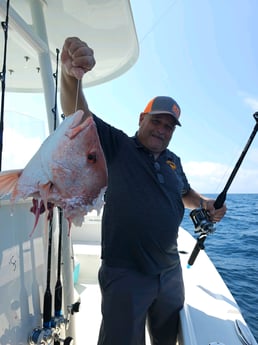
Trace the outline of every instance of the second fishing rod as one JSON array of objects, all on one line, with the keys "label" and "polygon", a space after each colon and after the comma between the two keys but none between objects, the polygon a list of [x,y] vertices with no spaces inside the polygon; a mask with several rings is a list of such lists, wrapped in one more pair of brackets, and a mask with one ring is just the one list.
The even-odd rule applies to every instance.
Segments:
[{"label": "second fishing rod", "polygon": [[[210,220],[208,212],[204,208],[200,207],[200,208],[191,211],[190,216],[194,224],[196,234],[199,233],[199,237],[197,239],[196,244],[192,252],[188,261],[188,268],[193,265],[200,251],[200,250],[204,249],[204,243],[208,235],[214,232],[215,228],[214,227],[214,223]],[[253,116],[256,122],[256,123],[246,144],[224,188],[220,194],[217,197],[214,204],[214,208],[218,209],[222,207],[226,199],[227,193],[238,171],[249,148],[258,130],[258,112],[254,112]]]}]

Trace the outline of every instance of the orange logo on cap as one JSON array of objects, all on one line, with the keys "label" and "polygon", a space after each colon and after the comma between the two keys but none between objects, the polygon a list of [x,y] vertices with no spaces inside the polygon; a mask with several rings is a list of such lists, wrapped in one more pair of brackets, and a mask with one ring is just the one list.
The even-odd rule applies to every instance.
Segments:
[{"label": "orange logo on cap", "polygon": [[175,103],[174,105],[173,103],[172,110],[176,115],[178,118],[180,115],[180,110]]}]

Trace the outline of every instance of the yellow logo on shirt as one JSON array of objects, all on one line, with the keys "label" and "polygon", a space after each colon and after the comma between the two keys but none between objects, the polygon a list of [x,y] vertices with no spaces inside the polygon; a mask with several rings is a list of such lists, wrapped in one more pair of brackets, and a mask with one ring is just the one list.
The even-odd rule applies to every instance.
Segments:
[{"label": "yellow logo on shirt", "polygon": [[174,170],[176,169],[176,164],[172,161],[171,160],[167,160],[166,162],[170,167],[173,171]]}]

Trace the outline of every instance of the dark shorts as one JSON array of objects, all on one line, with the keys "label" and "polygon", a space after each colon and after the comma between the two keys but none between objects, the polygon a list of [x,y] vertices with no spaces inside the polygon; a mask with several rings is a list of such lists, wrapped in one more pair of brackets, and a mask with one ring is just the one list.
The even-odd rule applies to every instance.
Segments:
[{"label": "dark shorts", "polygon": [[132,269],[111,267],[102,264],[99,271],[99,280],[102,296],[102,322],[99,336],[98,345],[145,345],[145,330],[146,320],[152,345],[175,345],[176,341],[178,329],[179,311],[183,306],[184,300],[184,288],[180,263],[175,269],[167,270],[156,276],[146,275]]}]

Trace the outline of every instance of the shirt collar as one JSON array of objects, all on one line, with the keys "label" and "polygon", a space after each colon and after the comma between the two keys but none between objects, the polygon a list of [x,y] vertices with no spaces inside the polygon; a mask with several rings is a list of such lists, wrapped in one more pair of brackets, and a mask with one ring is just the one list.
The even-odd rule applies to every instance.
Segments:
[{"label": "shirt collar", "polygon": [[[138,149],[142,149],[144,151],[149,154],[151,153],[152,155],[152,152],[143,145],[142,144],[139,140],[136,132],[134,136],[132,137],[131,137],[134,143],[136,148]],[[160,157],[165,157],[165,159],[171,159],[173,157],[171,152],[167,149],[165,149],[162,153],[161,151]]]}]

